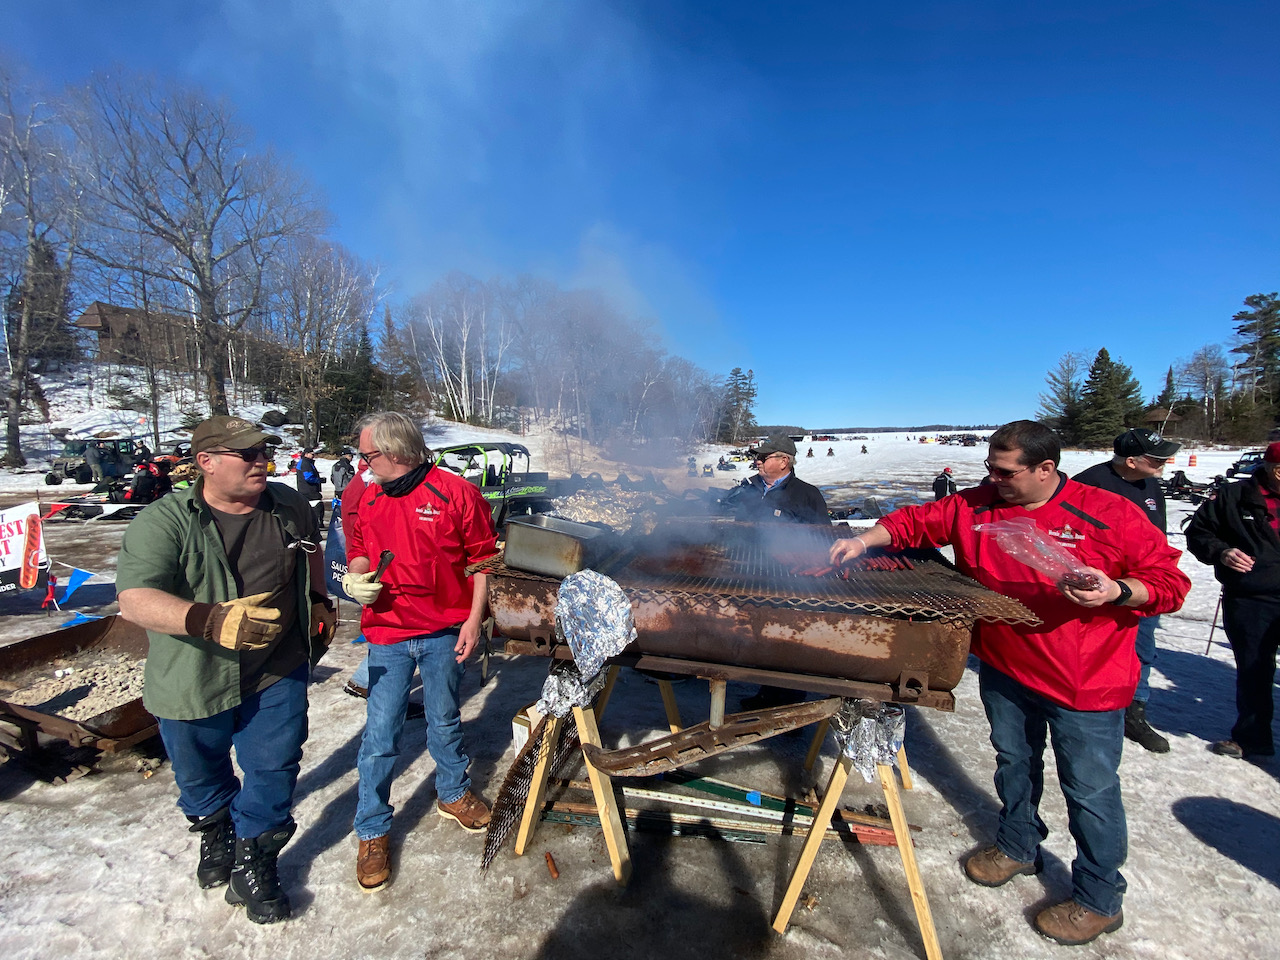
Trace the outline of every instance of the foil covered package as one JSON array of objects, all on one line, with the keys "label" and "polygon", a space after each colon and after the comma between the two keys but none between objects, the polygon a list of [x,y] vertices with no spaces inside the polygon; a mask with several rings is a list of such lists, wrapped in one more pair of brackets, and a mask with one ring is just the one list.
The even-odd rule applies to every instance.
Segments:
[{"label": "foil covered package", "polygon": [[589,568],[565,577],[559,587],[555,612],[558,629],[567,640],[582,678],[589,680],[598,674],[606,660],[621,653],[637,636],[629,599],[615,581]]},{"label": "foil covered package", "polygon": [[544,682],[540,698],[534,707],[541,714],[564,718],[576,707],[588,708],[605,685],[607,672],[602,670],[589,680],[584,680],[577,666],[571,661],[553,661],[551,671]]},{"label": "foil covered package", "polygon": [[846,699],[841,709],[830,721],[842,754],[850,759],[868,783],[875,778],[877,764],[896,764],[898,753],[902,746],[905,730],[905,712],[900,705],[865,699]]}]

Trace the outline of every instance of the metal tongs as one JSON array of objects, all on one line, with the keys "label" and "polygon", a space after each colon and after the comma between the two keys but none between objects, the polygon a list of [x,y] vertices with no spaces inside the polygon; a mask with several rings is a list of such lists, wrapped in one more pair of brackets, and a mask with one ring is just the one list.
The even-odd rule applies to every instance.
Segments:
[{"label": "metal tongs", "polygon": [[372,582],[379,582],[391,563],[394,559],[394,553],[389,550],[382,550],[379,561],[372,578]]}]

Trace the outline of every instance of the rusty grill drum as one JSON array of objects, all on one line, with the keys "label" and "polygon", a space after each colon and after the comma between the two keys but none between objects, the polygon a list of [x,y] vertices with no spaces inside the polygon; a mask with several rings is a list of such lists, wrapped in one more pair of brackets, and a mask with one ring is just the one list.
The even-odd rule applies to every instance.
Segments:
[{"label": "rusty grill drum", "polygon": [[[1037,618],[1018,602],[995,593],[955,571],[938,557],[913,552],[911,561],[876,561],[876,551],[843,574],[828,567],[828,547],[844,528],[692,521],[665,525],[648,536],[632,539],[622,553],[601,565],[631,599],[638,636],[629,653],[886,685],[884,698],[944,707],[954,704],[949,692],[960,682],[967,658],[971,629],[976,620],[1035,623]],[[489,599],[498,633],[518,642],[520,651],[554,654],[554,609],[559,580],[509,568],[498,557],[476,567],[489,575]]]}]

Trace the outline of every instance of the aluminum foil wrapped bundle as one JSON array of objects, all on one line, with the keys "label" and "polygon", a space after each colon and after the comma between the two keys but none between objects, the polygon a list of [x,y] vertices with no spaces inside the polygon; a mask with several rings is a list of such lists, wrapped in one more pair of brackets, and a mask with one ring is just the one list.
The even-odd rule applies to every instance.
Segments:
[{"label": "aluminum foil wrapped bundle", "polygon": [[843,755],[851,759],[854,767],[870,783],[875,777],[877,764],[896,764],[898,753],[902,746],[905,730],[905,712],[901,706],[868,699],[846,699],[842,708],[831,720],[831,725]]},{"label": "aluminum foil wrapped bundle", "polygon": [[551,671],[544,683],[540,697],[534,708],[544,715],[566,718],[575,706],[585,708],[590,706],[605,684],[607,676],[607,671],[599,671],[590,680],[584,680],[578,667],[571,661],[554,661]]},{"label": "aluminum foil wrapped bundle", "polygon": [[586,569],[565,577],[559,587],[555,612],[558,628],[568,642],[581,677],[588,681],[598,674],[606,660],[621,653],[637,636],[629,599],[615,581],[595,571]]}]

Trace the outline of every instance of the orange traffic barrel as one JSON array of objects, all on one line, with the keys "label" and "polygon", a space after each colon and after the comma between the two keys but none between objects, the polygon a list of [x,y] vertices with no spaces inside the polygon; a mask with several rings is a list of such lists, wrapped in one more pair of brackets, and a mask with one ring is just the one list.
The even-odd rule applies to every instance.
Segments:
[{"label": "orange traffic barrel", "polygon": [[1189,456],[1188,465],[1190,467],[1195,467],[1197,464],[1197,457],[1194,453]]}]

